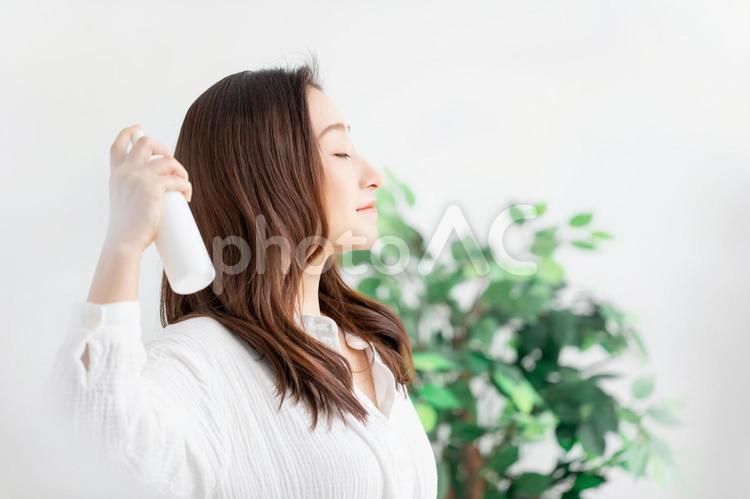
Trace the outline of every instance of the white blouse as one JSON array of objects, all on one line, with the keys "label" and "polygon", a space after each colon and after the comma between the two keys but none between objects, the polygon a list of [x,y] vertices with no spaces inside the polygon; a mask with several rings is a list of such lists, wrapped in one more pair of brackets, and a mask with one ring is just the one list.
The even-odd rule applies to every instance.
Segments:
[{"label": "white blouse", "polygon": [[[311,418],[304,403],[287,396],[280,410],[271,370],[250,347],[213,318],[202,316],[169,325],[144,344],[141,338],[139,301],[123,301],[103,305],[79,302],[73,304],[69,333],[59,352],[54,371],[60,401],[78,432],[92,438],[118,463],[122,463],[154,492],[180,497],[253,498],[435,498],[437,494],[436,462],[433,450],[404,385],[394,388],[394,376],[371,343],[347,331],[344,338],[352,348],[367,349],[379,408],[354,384],[354,392],[369,413],[367,425],[346,413],[346,423],[335,417],[329,432],[327,417],[321,413],[315,431],[310,431]],[[340,352],[338,325],[330,317],[302,315],[303,330]],[[80,359],[87,342],[89,347],[89,369],[85,369]]]}]

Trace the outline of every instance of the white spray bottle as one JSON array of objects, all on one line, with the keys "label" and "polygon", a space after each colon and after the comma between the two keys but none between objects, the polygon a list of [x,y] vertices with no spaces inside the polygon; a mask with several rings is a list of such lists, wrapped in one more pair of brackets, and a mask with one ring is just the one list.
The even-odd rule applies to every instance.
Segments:
[{"label": "white spray bottle", "polygon": [[[164,195],[159,227],[155,243],[170,286],[175,293],[183,295],[194,293],[203,289],[215,279],[215,270],[196,223],[186,200],[180,191],[166,191]],[[139,128],[131,137],[131,146],[145,134]],[[153,155],[151,159],[158,159],[162,155]]]}]

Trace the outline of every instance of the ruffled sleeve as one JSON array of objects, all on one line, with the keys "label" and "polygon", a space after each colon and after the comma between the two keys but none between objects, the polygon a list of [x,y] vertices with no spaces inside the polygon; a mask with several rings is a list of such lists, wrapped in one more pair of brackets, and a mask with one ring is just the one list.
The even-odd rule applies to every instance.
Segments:
[{"label": "ruffled sleeve", "polygon": [[[201,341],[202,333],[193,326],[176,324],[161,332],[157,339],[144,344],[141,337],[141,309],[138,301],[123,301],[101,305],[88,302],[77,302],[72,304],[67,334],[53,364],[50,381],[54,397],[75,434],[93,445],[107,456],[125,465],[155,492],[179,496],[208,497],[219,484],[227,466],[228,442],[216,375],[217,369]],[[81,361],[88,344],[88,369]]]}]

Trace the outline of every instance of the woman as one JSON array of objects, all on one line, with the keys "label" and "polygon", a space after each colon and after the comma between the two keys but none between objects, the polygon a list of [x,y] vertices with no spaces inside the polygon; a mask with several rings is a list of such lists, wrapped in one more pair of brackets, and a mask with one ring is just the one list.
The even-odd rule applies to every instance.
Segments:
[{"label": "woman", "polygon": [[[128,141],[139,125],[123,129],[111,146],[110,221],[87,302],[74,304],[74,321],[55,372],[64,385],[63,395],[77,428],[130,468],[154,491],[177,496],[313,498],[436,497],[437,480],[434,454],[406,390],[414,378],[409,337],[394,312],[345,285],[336,262],[336,254],[370,247],[377,237],[375,194],[382,177],[354,148],[342,116],[318,83],[315,60],[294,70],[278,68],[232,74],[210,87],[188,108],[173,155],[162,145],[144,136],[127,152]],[[175,295],[162,275],[161,320],[164,329],[144,346],[141,336],[138,284],[140,255],[156,238],[162,195],[168,189],[185,194],[218,273],[213,285],[192,295]]]}]

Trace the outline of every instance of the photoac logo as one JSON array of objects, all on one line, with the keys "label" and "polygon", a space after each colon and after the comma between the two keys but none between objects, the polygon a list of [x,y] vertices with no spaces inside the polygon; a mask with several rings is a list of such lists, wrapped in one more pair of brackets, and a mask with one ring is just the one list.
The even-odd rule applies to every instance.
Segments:
[{"label": "photoac logo", "polygon": [[[225,275],[237,275],[247,271],[265,274],[270,248],[275,246],[281,258],[283,273],[289,272],[293,257],[305,273],[320,274],[329,269],[334,263],[334,257],[318,262],[309,262],[308,258],[314,248],[321,246],[331,253],[340,253],[348,274],[356,275],[368,272],[367,265],[353,265],[353,249],[366,243],[366,238],[347,231],[332,242],[321,236],[307,236],[293,248],[290,238],[281,235],[267,236],[267,223],[264,215],[258,215],[255,221],[255,244],[253,260],[253,249],[246,239],[235,235],[223,237],[215,236],[212,242],[213,264],[217,274],[211,286],[215,294],[223,293]],[[426,247],[425,256],[419,256],[415,266],[420,275],[430,275],[444,250],[457,244],[462,245],[477,276],[487,276],[491,267],[478,239],[461,209],[456,205],[449,205],[433,230]],[[518,260],[510,255],[505,247],[505,236],[509,228],[520,219],[529,220],[537,218],[541,214],[533,204],[515,204],[501,211],[491,222],[487,236],[487,243],[493,262],[508,274],[522,276],[534,275],[538,270],[536,262]],[[377,239],[368,252],[370,266],[377,272],[388,275],[395,275],[405,271],[412,263],[414,256],[407,241],[396,235],[388,234]],[[236,262],[230,264],[223,260],[230,246],[236,249],[230,252],[239,256]],[[248,269],[252,260],[255,268]],[[387,262],[383,259],[386,254],[390,257]],[[453,240],[454,233],[458,240]]]}]

